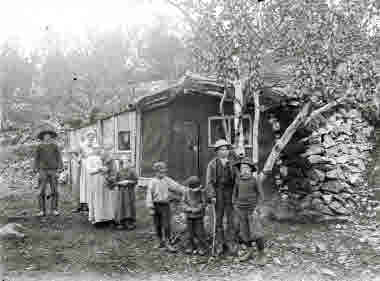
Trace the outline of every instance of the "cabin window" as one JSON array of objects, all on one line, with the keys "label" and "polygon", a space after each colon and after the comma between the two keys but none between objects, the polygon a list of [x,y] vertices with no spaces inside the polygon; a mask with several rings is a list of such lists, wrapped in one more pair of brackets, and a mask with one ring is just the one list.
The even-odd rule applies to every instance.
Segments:
[{"label": "cabin window", "polygon": [[120,151],[131,151],[132,149],[132,133],[131,129],[133,128],[133,118],[132,113],[128,112],[127,112],[117,116],[117,146],[117,150]]},{"label": "cabin window", "polygon": [[131,134],[130,131],[119,131],[118,134],[118,150],[121,151],[130,151],[131,149],[131,145],[130,138]]},{"label": "cabin window", "polygon": [[[208,143],[209,147],[213,147],[215,143],[218,139],[224,139],[233,144],[237,141],[236,137],[237,133],[235,130],[235,119],[233,116],[229,116],[221,117],[218,116],[214,117],[209,117],[209,131],[208,129],[209,142]],[[245,147],[252,147],[252,123],[250,115],[245,115],[242,119],[243,130],[244,138],[244,143]],[[224,128],[226,125],[227,131],[229,134],[226,136]],[[225,125],[222,124],[225,122]]]}]

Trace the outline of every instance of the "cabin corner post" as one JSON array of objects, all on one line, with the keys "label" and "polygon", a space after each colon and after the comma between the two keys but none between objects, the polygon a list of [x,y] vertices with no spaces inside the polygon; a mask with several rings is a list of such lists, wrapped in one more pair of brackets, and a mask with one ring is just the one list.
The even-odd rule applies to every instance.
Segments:
[{"label": "cabin corner post", "polygon": [[141,117],[142,119],[142,114],[141,109],[137,107],[136,110],[136,114],[135,121],[136,119],[136,124],[135,129],[136,127],[135,142],[135,159],[136,171],[139,177],[141,177],[141,162],[142,142],[142,122]]}]

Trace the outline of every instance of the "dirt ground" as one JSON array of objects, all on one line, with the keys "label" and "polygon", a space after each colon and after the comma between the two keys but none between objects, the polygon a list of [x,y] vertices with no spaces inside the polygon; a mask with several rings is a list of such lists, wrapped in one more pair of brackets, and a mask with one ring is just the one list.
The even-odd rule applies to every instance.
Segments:
[{"label": "dirt ground", "polygon": [[0,225],[10,222],[16,222],[25,227],[26,238],[22,239],[8,239],[2,241],[4,254],[5,280],[124,280],[200,280],[375,280],[380,274],[380,225],[374,220],[361,218],[344,225],[293,225],[271,222],[266,225],[268,264],[263,267],[257,266],[254,261],[239,263],[232,257],[225,257],[214,260],[204,257],[186,255],[181,252],[171,254],[163,250],[154,249],[155,239],[151,224],[151,220],[140,197],[137,203],[137,229],[133,231],[118,231],[107,225],[97,229],[88,222],[85,214],[71,214],[73,207],[69,188],[62,186],[60,202],[62,213],[59,217],[38,218],[34,216],[37,211],[36,191],[29,188],[5,192],[3,185],[0,200]]}]

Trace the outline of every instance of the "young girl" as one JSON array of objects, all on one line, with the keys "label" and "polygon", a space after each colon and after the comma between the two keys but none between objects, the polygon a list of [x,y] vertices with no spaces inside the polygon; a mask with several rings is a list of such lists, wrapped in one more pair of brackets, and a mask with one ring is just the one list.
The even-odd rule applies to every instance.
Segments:
[{"label": "young girl", "polygon": [[136,228],[136,208],[135,203],[136,201],[135,190],[138,180],[137,175],[128,158],[124,157],[121,160],[121,166],[119,170],[116,175],[115,189],[116,197],[115,216],[115,220],[118,229],[123,229],[132,230]]},{"label": "young girl", "polygon": [[240,257],[240,261],[246,261],[252,257],[252,242],[255,241],[259,251],[258,263],[262,265],[265,261],[264,250],[264,239],[259,235],[258,237],[256,232],[261,230],[255,229],[250,229],[250,222],[251,216],[255,209],[259,200],[263,198],[263,193],[257,183],[256,177],[253,172],[257,171],[257,166],[249,158],[245,158],[235,164],[240,171],[240,173],[236,180],[233,195],[233,201],[236,213],[239,219],[239,224],[243,242],[245,243],[248,248],[248,252],[244,256]]},{"label": "young girl", "polygon": [[171,213],[169,199],[169,191],[178,192],[182,194],[186,188],[175,181],[166,175],[167,171],[167,167],[165,162],[156,162],[153,166],[153,170],[156,172],[155,177],[151,181],[147,191],[146,199],[146,203],[149,210],[150,215],[152,215],[156,231],[159,241],[158,247],[162,248],[166,247],[169,251],[173,252],[177,250],[170,245],[171,230],[170,227],[171,217]]}]

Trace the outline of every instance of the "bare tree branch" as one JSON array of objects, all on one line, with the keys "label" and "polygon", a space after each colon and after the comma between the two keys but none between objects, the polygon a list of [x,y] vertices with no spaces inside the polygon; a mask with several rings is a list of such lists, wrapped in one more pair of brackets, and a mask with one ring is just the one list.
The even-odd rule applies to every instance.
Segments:
[{"label": "bare tree branch", "polygon": [[263,169],[260,175],[261,182],[263,182],[270,171],[272,171],[273,167],[281,152],[288,143],[292,137],[299,127],[303,124],[307,117],[311,106],[311,102],[307,102],[303,107],[296,117],[286,130],[282,136],[277,142],[274,146],[271,152],[266,161]]}]

